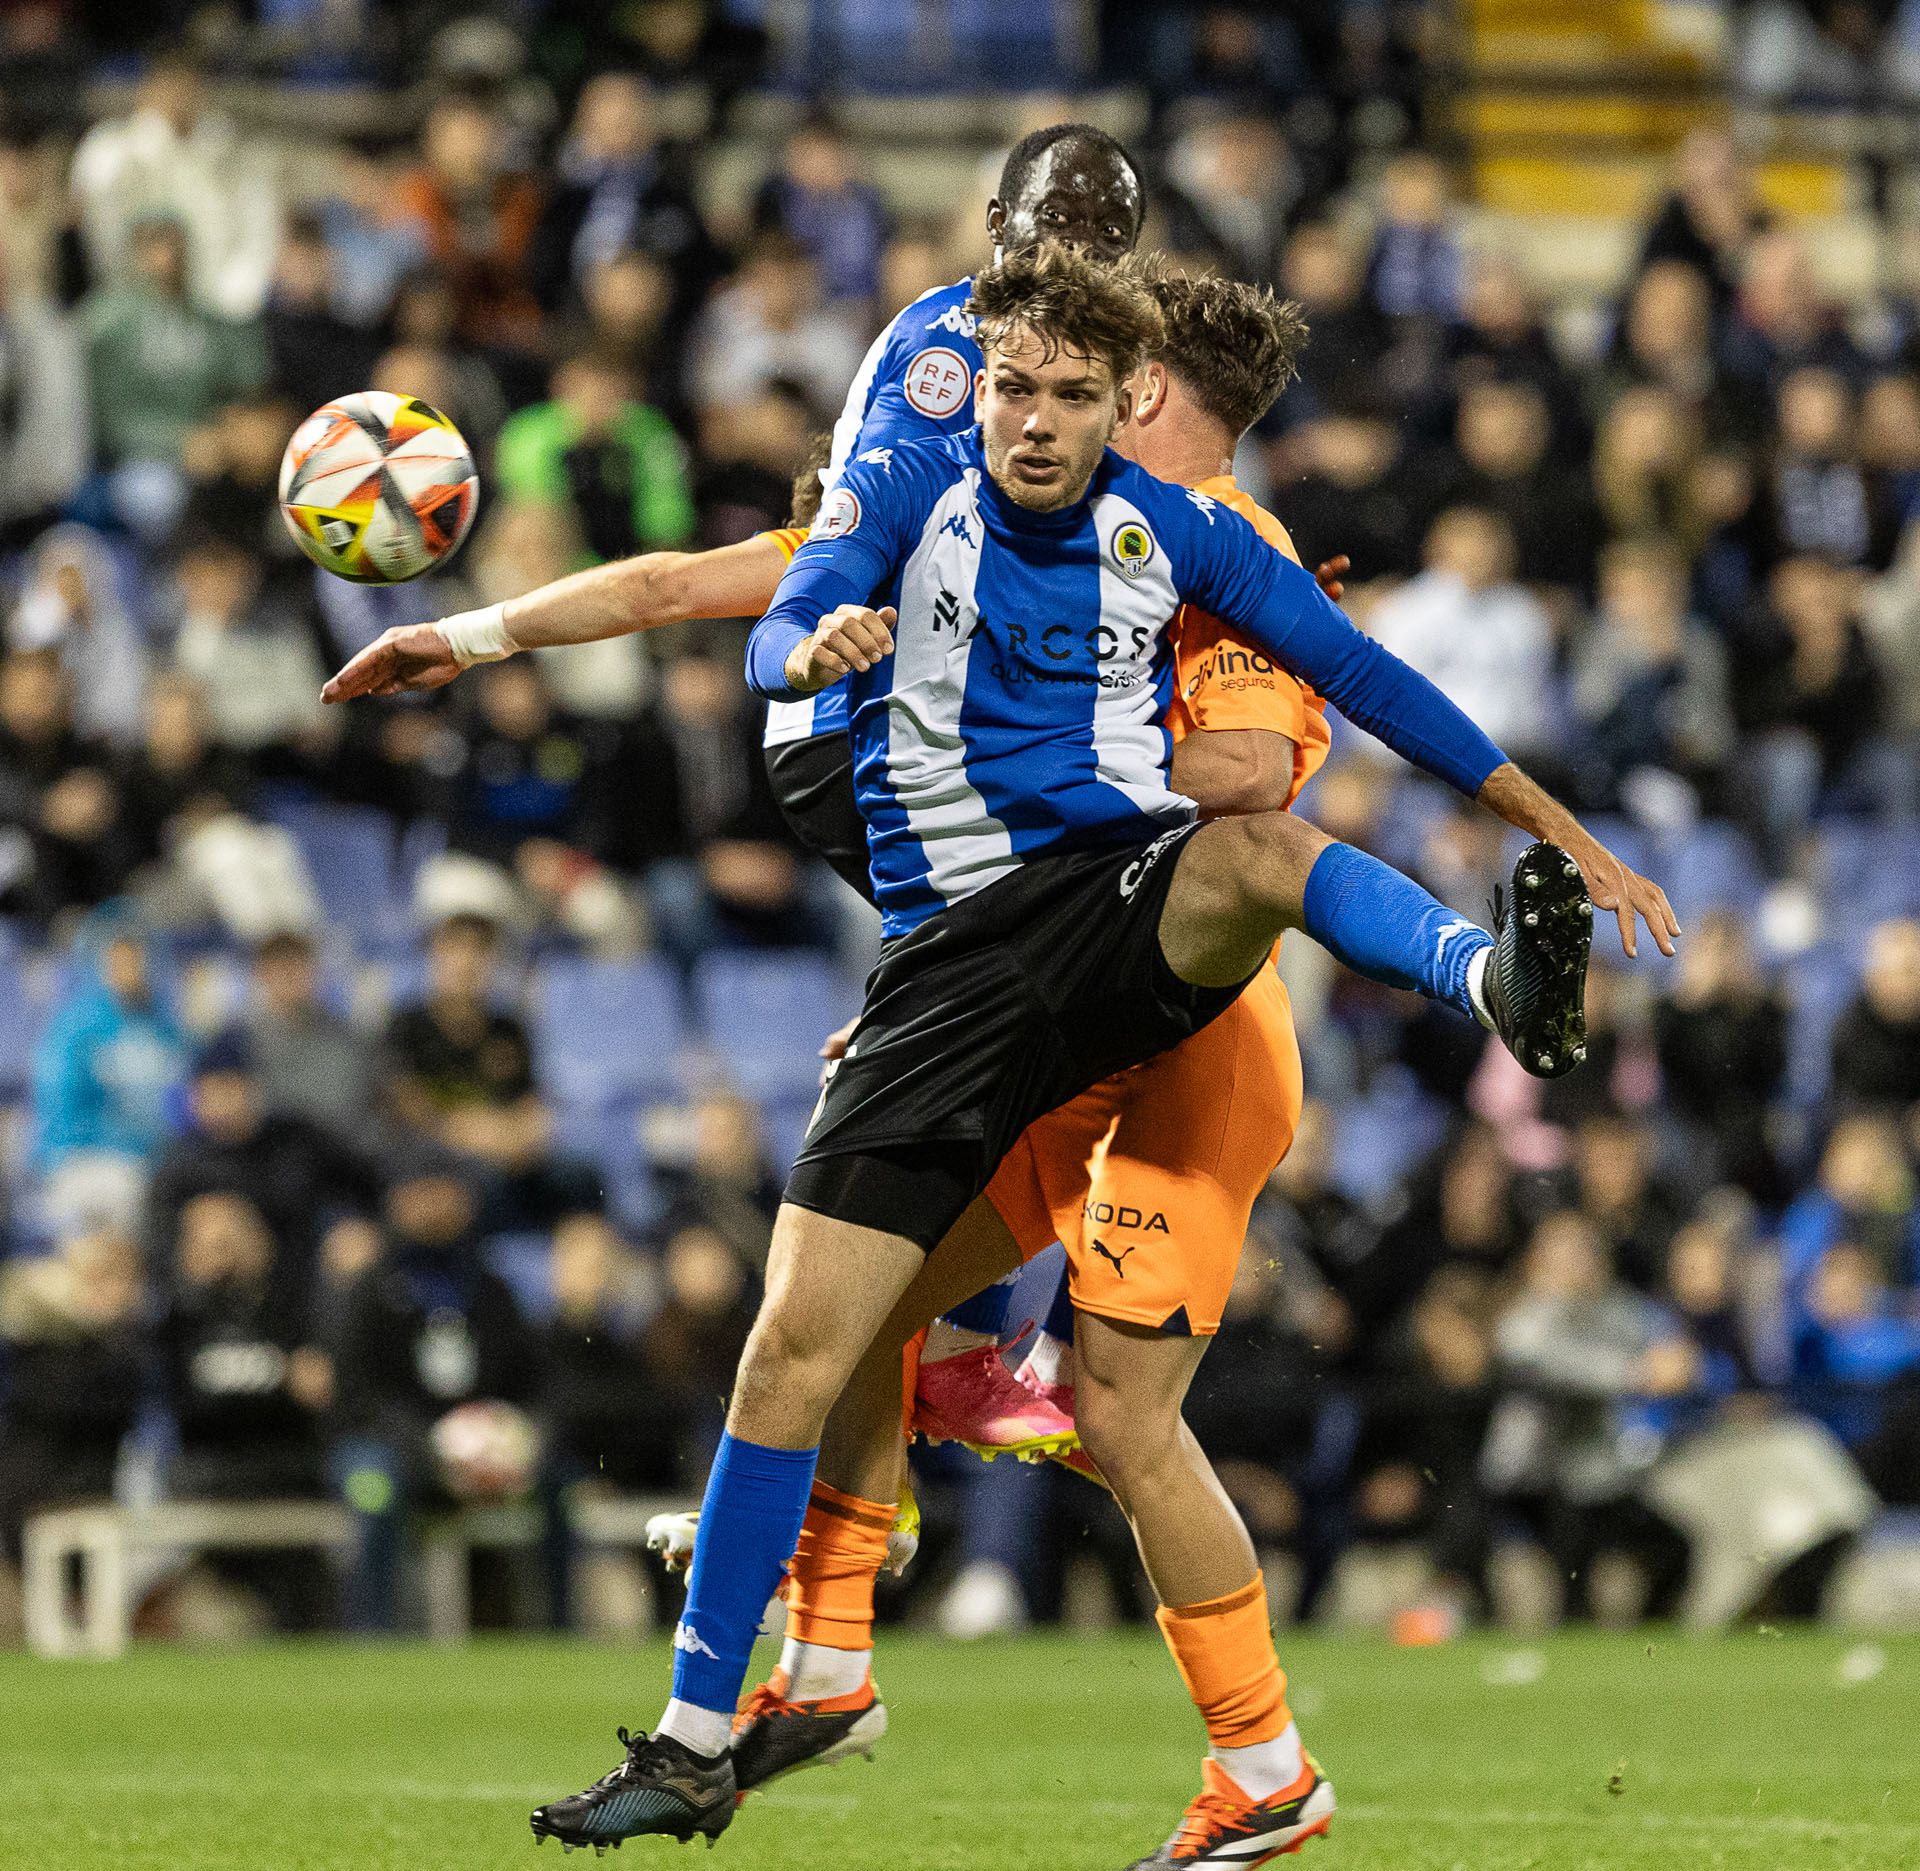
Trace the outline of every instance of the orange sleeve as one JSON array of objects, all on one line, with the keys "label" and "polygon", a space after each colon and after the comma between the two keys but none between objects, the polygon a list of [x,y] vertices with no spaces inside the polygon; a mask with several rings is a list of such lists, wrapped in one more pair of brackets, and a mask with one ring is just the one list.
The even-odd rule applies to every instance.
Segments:
[{"label": "orange sleeve", "polygon": [[773,541],[786,561],[790,563],[798,549],[805,542],[809,529],[796,527],[784,527],[770,530],[761,536]]},{"label": "orange sleeve", "polygon": [[[1176,743],[1191,732],[1253,730],[1284,734],[1296,749],[1290,802],[1327,757],[1330,739],[1324,717],[1325,701],[1211,614],[1184,606],[1175,621],[1176,692],[1166,723]],[[1278,520],[1250,501],[1240,511],[1275,548],[1299,563],[1290,538]]]}]

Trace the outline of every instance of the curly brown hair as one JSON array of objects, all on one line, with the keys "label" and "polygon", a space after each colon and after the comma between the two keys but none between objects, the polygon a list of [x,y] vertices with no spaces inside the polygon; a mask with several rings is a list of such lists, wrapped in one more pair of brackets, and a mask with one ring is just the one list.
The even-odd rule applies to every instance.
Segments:
[{"label": "curly brown hair", "polygon": [[792,482],[789,522],[793,527],[810,528],[817,516],[824,492],[820,477],[831,461],[833,434],[831,430],[822,430],[813,435],[804,458],[796,471]]},{"label": "curly brown hair", "polygon": [[1151,280],[1149,287],[1161,310],[1166,335],[1157,356],[1205,411],[1237,437],[1266,413],[1297,372],[1297,360],[1309,337],[1304,311],[1296,302],[1280,300],[1271,290],[1217,277],[1160,276]]},{"label": "curly brown hair", "polygon": [[976,335],[983,351],[1001,344],[1012,331],[1024,329],[1041,338],[1048,361],[1065,350],[1107,363],[1116,383],[1130,376],[1160,345],[1165,332],[1161,312],[1149,287],[1150,267],[1132,258],[1106,266],[1055,242],[1030,251],[1009,255],[976,276],[967,309],[978,319]]}]

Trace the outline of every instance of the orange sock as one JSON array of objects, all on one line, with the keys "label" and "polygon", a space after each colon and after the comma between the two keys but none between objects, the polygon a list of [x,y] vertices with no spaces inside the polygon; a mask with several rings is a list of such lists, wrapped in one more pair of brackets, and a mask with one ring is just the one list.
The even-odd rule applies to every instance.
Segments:
[{"label": "orange sock", "polygon": [[922,1356],[930,1328],[923,1328],[903,1346],[902,1434],[909,1442],[912,1437],[918,1378]]},{"label": "orange sock", "polygon": [[873,1640],[875,1578],[884,1561],[896,1507],[846,1494],[816,1480],[790,1569],[787,1636],[800,1642],[844,1650],[871,1650]]},{"label": "orange sock", "polygon": [[1263,1574],[1257,1571],[1250,1584],[1231,1594],[1195,1605],[1160,1608],[1156,1617],[1190,1695],[1203,1716],[1210,1742],[1217,1748],[1242,1748],[1274,1740],[1286,1730],[1292,1719],[1286,1703],[1286,1679],[1280,1667],[1270,1628]]}]

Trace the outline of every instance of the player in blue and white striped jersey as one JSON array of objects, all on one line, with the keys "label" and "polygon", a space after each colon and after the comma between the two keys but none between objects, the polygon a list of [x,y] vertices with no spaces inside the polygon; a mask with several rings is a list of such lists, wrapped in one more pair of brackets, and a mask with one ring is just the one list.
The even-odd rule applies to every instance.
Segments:
[{"label": "player in blue and white striped jersey", "polygon": [[[1332,860],[1342,870],[1332,909],[1401,942],[1409,977],[1464,1005],[1468,967],[1488,940],[1391,872],[1274,810],[1200,822],[1168,781],[1166,632],[1190,598],[1401,752],[1535,835],[1486,973],[1503,1037],[1555,1072],[1575,1062],[1581,1043],[1590,904],[1619,902],[1626,945],[1640,916],[1667,950],[1676,929],[1663,894],[1620,864],[1418,674],[1361,635],[1237,514],[1154,479],[1106,451],[1131,406],[1131,375],[1159,335],[1159,308],[1137,279],[1051,247],[992,268],[975,283],[985,364],[978,435],[907,445],[842,477],[749,645],[750,683],[771,696],[849,684],[857,782],[872,835],[875,883],[890,929],[856,1030],[820,1103],[776,1223],[763,1306],[741,1366],[708,1487],[666,1715],[609,1776],[533,1814],[535,1833],[598,1844],[645,1832],[718,1835],[733,1819],[732,1719],[762,1612],[800,1533],[827,1411],[923,1263],[1029,1121],[1094,1083],[1173,1046],[1230,1006],[1287,926],[1315,928],[1313,874]],[[897,1476],[897,1433],[882,1410],[874,1463]]]}]

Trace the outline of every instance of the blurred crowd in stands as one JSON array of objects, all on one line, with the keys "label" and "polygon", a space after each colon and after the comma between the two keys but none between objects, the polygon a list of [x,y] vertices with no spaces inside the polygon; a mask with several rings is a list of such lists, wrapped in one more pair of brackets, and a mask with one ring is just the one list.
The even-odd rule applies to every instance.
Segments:
[{"label": "blurred crowd in stands", "polygon": [[[476,1397],[521,1404],[541,1427],[538,1495],[561,1520],[570,1488],[697,1491],[825,1034],[853,1003],[873,936],[864,911],[789,840],[764,784],[737,620],[481,668],[435,696],[323,710],[322,677],[389,625],[449,614],[609,557],[733,541],[786,519],[790,481],[888,316],[983,259],[981,215],[1002,144],[955,142],[950,212],[909,212],[842,116],[793,94],[840,31],[784,48],[748,7],[533,8],[534,28],[443,32],[371,134],[252,128],[194,35],[132,60],[87,8],[0,11],[9,67],[0,164],[0,1058],[8,1258],[0,1262],[0,1546],[48,1503],[157,1489],[200,1499],[338,1494],[362,1529],[342,1595],[263,1584],[283,1621],[394,1622],[409,1512],[439,1497],[432,1425]],[[1696,131],[1598,323],[1559,320],[1515,255],[1477,241],[1448,165],[1419,139],[1420,6],[1115,7],[1085,69],[1049,38],[1035,77],[1152,80],[1137,117],[1156,247],[1282,289],[1312,324],[1302,377],[1242,450],[1241,476],[1289,525],[1306,561],[1348,553],[1351,614],[1434,679],[1668,888],[1687,934],[1678,961],[1625,963],[1600,927],[1586,1069],[1543,1088],[1462,1022],[1338,973],[1302,939],[1282,951],[1308,1061],[1309,1115],[1267,1198],[1190,1416],[1260,1535],[1324,1604],[1351,1554],[1414,1555],[1427,1591],[1484,1610],[1494,1555],[1524,1533],[1585,1612],[1596,1553],[1631,1549],[1655,1606],[1673,1603],[1687,1544],[1652,1478],[1716,1426],[1812,1422],[1887,1504],[1920,1507],[1920,314],[1902,294],[1838,305],[1726,134]],[[418,394],[455,418],[483,464],[481,525],[451,569],[410,586],[353,587],[309,568],[275,511],[280,450],[306,410],[364,386]],[[1125,1606],[1140,1602],[1118,1519],[1076,1479],[932,1460],[923,1583],[960,1631],[1056,1614],[1074,1555],[1101,1554]],[[1506,850],[1499,829],[1342,734],[1301,809],[1480,916]],[[389,79],[394,8],[366,7],[366,40],[289,39],[297,81]],[[1826,44],[1893,7],[1753,8]],[[764,84],[791,106],[760,138],[727,129]],[[1074,111],[1040,97],[1008,111],[1007,135]],[[1069,9],[981,9],[1011,33]]]}]

